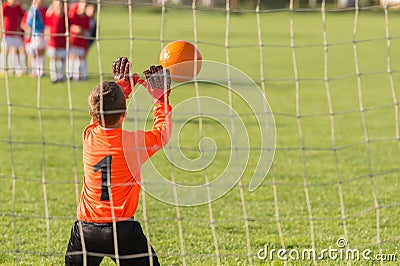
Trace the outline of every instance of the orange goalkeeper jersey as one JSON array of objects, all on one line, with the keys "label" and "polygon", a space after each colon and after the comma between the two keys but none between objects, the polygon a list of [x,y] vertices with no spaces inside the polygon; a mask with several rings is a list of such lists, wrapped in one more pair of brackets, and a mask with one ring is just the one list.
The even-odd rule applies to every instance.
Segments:
[{"label": "orange goalkeeper jersey", "polygon": [[[119,221],[125,220],[133,217],[137,208],[140,191],[141,173],[140,169],[142,164],[167,142],[171,133],[171,106],[163,103],[157,103],[154,108],[154,124],[152,130],[146,131],[139,130],[131,132],[119,128],[111,129],[102,128],[96,123],[91,124],[84,130],[83,141],[84,181],[79,203],[78,210],[78,218],[84,222],[107,223],[113,221],[113,216]],[[111,194],[108,192],[111,187]]]}]

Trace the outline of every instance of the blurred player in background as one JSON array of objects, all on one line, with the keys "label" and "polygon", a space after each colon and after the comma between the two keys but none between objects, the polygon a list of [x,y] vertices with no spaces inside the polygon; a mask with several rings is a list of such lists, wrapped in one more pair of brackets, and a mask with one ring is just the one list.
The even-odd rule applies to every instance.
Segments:
[{"label": "blurred player in background", "polygon": [[[27,18],[29,13],[28,9],[26,12],[25,10],[21,23],[21,28],[24,32],[24,34],[23,38],[25,50],[27,57],[27,67],[31,72],[32,74],[32,62],[34,58],[35,52],[30,42],[31,42],[31,34],[32,36],[31,29],[27,23]],[[42,15],[42,17],[45,17],[46,9],[45,7],[40,7],[40,12]]]},{"label": "blurred player in background", "polygon": [[54,0],[49,8],[46,13],[46,26],[45,30],[47,41],[47,54],[50,59],[49,62],[50,78],[53,83],[60,82],[64,81],[65,77],[66,46],[66,19],[64,11],[64,2],[59,0]]},{"label": "blurred player in background", "polygon": [[44,55],[46,46],[46,42],[44,37],[46,8],[43,5],[42,0],[33,0],[31,6],[28,11],[27,20],[27,26],[30,28],[31,36],[30,46],[33,51],[32,65],[32,70],[31,77],[40,77],[44,76]]},{"label": "blurred player in background", "polygon": [[90,48],[94,42],[96,38],[97,23],[95,19],[96,8],[97,7],[93,4],[88,3],[85,11],[87,17],[88,15],[89,19],[89,28],[87,32],[88,42],[88,48]]},{"label": "blurred player in background", "polygon": [[2,49],[0,57],[0,72],[4,73],[8,66],[11,73],[15,71],[16,76],[20,76],[26,68],[25,60],[25,55],[23,47],[23,42],[21,37],[22,33],[20,28],[20,24],[23,14],[23,10],[20,4],[20,0],[8,0],[2,4],[2,14],[3,22],[0,23],[0,27],[4,24],[4,36],[2,35],[2,31],[0,31],[1,43],[1,47]]},{"label": "blurred player in background", "polygon": [[87,31],[86,30],[87,42],[87,46],[85,52],[85,66],[84,64],[85,69],[83,70],[86,74],[86,79],[88,76],[88,59],[87,61],[88,52],[90,48],[93,44],[96,38],[97,23],[95,19],[96,9],[96,5],[94,4],[88,3],[85,11],[86,15],[89,19],[89,27]]},{"label": "blurred player in background", "polygon": [[[146,80],[141,80],[138,74],[134,74],[132,78],[129,77],[130,63],[126,57],[118,58],[113,65],[114,82],[104,82],[93,89],[88,98],[89,110],[92,120],[83,133],[84,182],[77,212],[78,220],[73,225],[65,259],[66,265],[83,265],[85,255],[87,265],[99,265],[104,257],[108,255],[112,257],[115,253],[114,246],[113,221],[115,221],[116,228],[118,252],[120,265],[150,265],[152,260],[153,265],[159,265],[158,259],[142,230],[140,223],[134,220],[140,194],[141,174],[141,165],[158,150],[167,143],[172,130],[171,117],[172,108],[168,102],[171,81],[169,71],[159,67],[152,66],[144,72]],[[152,96],[154,105],[154,123],[152,129],[147,131],[128,131],[121,129],[126,115],[126,101],[136,82],[142,84]],[[93,254],[82,254],[82,249],[83,242],[87,252]],[[132,258],[123,258],[127,255],[136,255]],[[80,225],[82,229],[84,242],[80,231]]]},{"label": "blurred player in background", "polygon": [[22,37],[24,45],[24,51],[26,55],[26,60],[25,58],[27,72],[30,71],[31,71],[33,55],[33,50],[30,45],[31,35],[30,29],[27,24],[27,20],[28,12],[29,11],[25,10],[20,25],[21,30],[23,31],[23,35]]},{"label": "blurred player in background", "polygon": [[70,41],[69,62],[68,71],[71,77],[74,81],[85,80],[87,79],[87,65],[85,57],[87,48],[88,47],[87,32],[89,30],[90,22],[90,18],[86,14],[86,1],[80,1],[80,2],[72,4],[68,12],[69,21]]}]

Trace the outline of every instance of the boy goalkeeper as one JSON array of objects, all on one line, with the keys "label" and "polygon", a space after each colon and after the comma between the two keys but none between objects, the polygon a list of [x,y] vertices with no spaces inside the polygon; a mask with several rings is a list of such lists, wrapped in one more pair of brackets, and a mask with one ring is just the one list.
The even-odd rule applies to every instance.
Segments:
[{"label": "boy goalkeeper", "polygon": [[[72,227],[71,234],[65,258],[66,265],[83,265],[85,259],[88,265],[99,265],[104,256],[110,256],[115,262],[116,246],[118,250],[119,265],[150,265],[151,260],[153,265],[159,265],[158,259],[153,249],[145,236],[139,223],[133,219],[138,203],[140,190],[141,174],[140,169],[141,165],[168,141],[171,131],[171,107],[168,102],[171,81],[169,71],[158,67],[151,66],[149,70],[144,71],[145,80],[140,79],[139,75],[135,74],[130,79],[129,72],[131,64],[126,57],[119,58],[113,64],[114,82],[104,82],[93,89],[88,98],[89,109],[92,120],[90,124],[83,132],[84,181],[77,212],[78,219]],[[154,123],[152,129],[148,131],[139,130],[131,132],[122,129],[126,108],[126,100],[137,82],[143,85],[153,98],[154,108]]]}]

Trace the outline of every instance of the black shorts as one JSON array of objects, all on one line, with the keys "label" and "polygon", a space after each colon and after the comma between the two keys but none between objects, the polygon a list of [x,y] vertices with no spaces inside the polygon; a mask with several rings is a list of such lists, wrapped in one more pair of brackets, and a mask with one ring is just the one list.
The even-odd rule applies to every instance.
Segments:
[{"label": "black shorts", "polygon": [[[86,257],[87,265],[99,265],[106,255],[116,262],[114,247],[114,240],[112,223],[108,224],[101,224],[82,222],[82,227],[86,251],[85,255],[82,251],[82,244],[78,221],[76,221],[72,227],[71,234],[65,258],[65,265],[83,265],[84,256]],[[151,252],[149,254],[148,241],[142,230],[140,223],[135,220],[116,222],[117,234],[118,253],[120,265],[150,265],[150,260],[152,260],[154,266],[159,265],[158,259],[153,249],[150,244]]]}]

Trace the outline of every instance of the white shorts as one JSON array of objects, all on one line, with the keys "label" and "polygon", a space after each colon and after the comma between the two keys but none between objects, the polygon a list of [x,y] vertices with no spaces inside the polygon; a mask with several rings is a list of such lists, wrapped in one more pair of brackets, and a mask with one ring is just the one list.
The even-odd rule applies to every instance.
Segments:
[{"label": "white shorts", "polygon": [[15,36],[5,35],[2,41],[2,49],[8,49],[13,47],[17,49],[19,49],[19,47],[23,46],[23,41],[21,37],[22,36]]},{"label": "white shorts", "polygon": [[86,49],[81,47],[75,46],[70,46],[69,54],[74,54],[78,56],[79,57],[84,57],[86,53]]},{"label": "white shorts", "polygon": [[30,42],[31,49],[33,49],[33,51],[38,50],[44,50],[46,47],[46,43],[45,39],[43,35],[33,35]]},{"label": "white shorts", "polygon": [[67,49],[63,48],[47,47],[46,54],[47,52],[48,57],[56,57],[65,59],[66,57],[66,50]]}]

